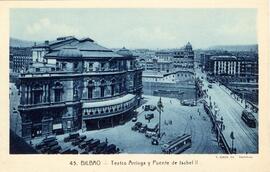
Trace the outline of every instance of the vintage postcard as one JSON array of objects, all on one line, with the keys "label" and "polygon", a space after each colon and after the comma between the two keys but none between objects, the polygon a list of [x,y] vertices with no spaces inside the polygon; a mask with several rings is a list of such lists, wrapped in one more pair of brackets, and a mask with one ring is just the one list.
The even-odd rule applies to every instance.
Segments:
[{"label": "vintage postcard", "polygon": [[269,70],[269,22],[267,1],[228,1],[212,3],[208,1],[181,2],[173,1],[158,1],[151,3],[136,1],[79,1],[1,2],[1,16],[2,38],[1,42],[3,73],[6,77],[3,81],[3,100],[1,122],[1,139],[1,164],[5,171],[18,171],[24,168],[28,171],[45,171],[63,168],[69,170],[123,170],[148,169],[157,170],[166,169],[170,170],[227,171],[252,171],[258,169],[266,172],[270,170],[266,163],[270,152],[270,140],[268,108]]}]

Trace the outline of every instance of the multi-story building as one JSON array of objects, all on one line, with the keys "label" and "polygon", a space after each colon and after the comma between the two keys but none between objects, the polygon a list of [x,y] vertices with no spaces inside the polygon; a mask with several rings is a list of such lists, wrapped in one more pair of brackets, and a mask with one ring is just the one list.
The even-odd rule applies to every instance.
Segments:
[{"label": "multi-story building", "polygon": [[18,109],[22,119],[22,137],[27,138],[32,138],[41,135],[45,135],[53,133],[64,133],[81,129],[94,129],[116,125],[121,121],[127,119],[134,111],[136,107],[140,102],[142,91],[142,69],[137,66],[135,57],[126,49],[122,49],[116,52],[99,45],[89,38],[83,39],[78,39],[74,37],[61,43],[50,44],[37,45],[33,47],[33,58],[36,63],[26,72],[21,74],[20,79],[20,93],[21,97]]},{"label": "multi-story building", "polygon": [[12,69],[12,72],[17,73],[21,72],[23,70],[28,68],[28,67],[32,62],[32,56],[31,49],[29,46],[28,48],[24,47],[25,48],[17,47],[10,47],[10,69]]},{"label": "multi-story building", "polygon": [[177,50],[176,50],[173,52],[174,56],[173,55],[174,65],[175,69],[178,70],[178,69],[185,70],[193,71],[194,69],[194,52],[192,48],[192,46],[189,41],[186,46],[184,48]]},{"label": "multi-story building", "polygon": [[209,64],[208,73],[210,76],[214,76],[218,80],[222,79],[224,81],[229,82],[233,81],[234,82],[254,82],[254,83],[258,82],[258,60],[255,58],[247,58],[231,56],[211,56],[209,60]]},{"label": "multi-story building", "polygon": [[162,90],[170,91],[174,92],[181,93],[181,95],[175,95],[173,96],[182,99],[191,99],[196,98],[196,89],[194,67],[194,52],[190,43],[188,42],[184,47],[180,49],[168,50],[163,50],[155,52],[155,58],[147,59],[143,60],[141,59],[140,63],[145,67],[145,71],[143,72],[144,94],[152,94],[159,89],[162,93]]}]

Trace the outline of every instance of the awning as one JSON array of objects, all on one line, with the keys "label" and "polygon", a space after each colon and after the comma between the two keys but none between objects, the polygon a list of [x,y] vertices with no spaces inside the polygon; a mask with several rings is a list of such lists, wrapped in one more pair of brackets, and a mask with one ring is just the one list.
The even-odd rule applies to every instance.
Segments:
[{"label": "awning", "polygon": [[110,100],[103,101],[99,102],[95,102],[83,103],[83,108],[93,108],[102,107],[115,105],[127,102],[133,99],[134,97],[135,99],[135,95],[131,94],[128,94],[122,97]]}]

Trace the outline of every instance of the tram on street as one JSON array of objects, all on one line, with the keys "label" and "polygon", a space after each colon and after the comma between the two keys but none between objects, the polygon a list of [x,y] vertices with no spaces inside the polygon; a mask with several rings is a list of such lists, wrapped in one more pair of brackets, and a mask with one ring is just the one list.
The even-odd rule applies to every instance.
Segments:
[{"label": "tram on street", "polygon": [[169,154],[179,154],[181,153],[192,146],[192,139],[191,135],[187,134],[182,134],[184,135],[179,136],[173,140],[170,141],[162,146],[162,152]]},{"label": "tram on street", "polygon": [[241,118],[249,127],[256,128],[256,120],[254,116],[251,112],[249,112],[246,110],[245,109],[242,113]]}]

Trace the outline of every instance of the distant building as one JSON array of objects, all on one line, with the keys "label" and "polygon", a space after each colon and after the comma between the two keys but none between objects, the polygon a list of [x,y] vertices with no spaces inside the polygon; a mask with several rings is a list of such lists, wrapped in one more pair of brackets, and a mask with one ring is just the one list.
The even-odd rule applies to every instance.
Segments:
[{"label": "distant building", "polygon": [[20,93],[21,97],[18,109],[22,119],[22,138],[31,138],[42,135],[46,135],[54,133],[64,133],[78,130],[79,129],[96,129],[119,124],[119,122],[130,118],[133,114],[135,109],[140,103],[142,91],[142,69],[136,63],[136,59],[128,50],[124,48],[116,52],[96,44],[91,38],[79,39],[72,37],[58,39],[50,43],[46,42],[45,44],[37,45],[33,46],[33,55],[34,63],[28,70],[20,75]]},{"label": "distant building", "polygon": [[232,56],[211,56],[209,60],[209,68],[207,69],[208,73],[208,75],[212,76],[219,80],[221,80],[227,82],[250,82],[257,83],[258,81],[258,60],[255,58],[244,58]]},{"label": "distant building", "polygon": [[31,49],[30,47],[26,48],[16,47],[10,47],[10,66],[11,72],[18,73],[25,69],[27,69],[32,62],[32,56]]},{"label": "distant building", "polygon": [[146,59],[140,59],[140,64],[144,67],[143,78],[144,89],[144,93],[153,95],[154,91],[158,91],[162,92],[162,90],[181,93],[181,95],[175,95],[173,96],[182,99],[194,99],[196,96],[195,75],[194,68],[194,52],[192,46],[189,42],[183,48],[171,50],[161,50],[155,52],[155,57]]}]

